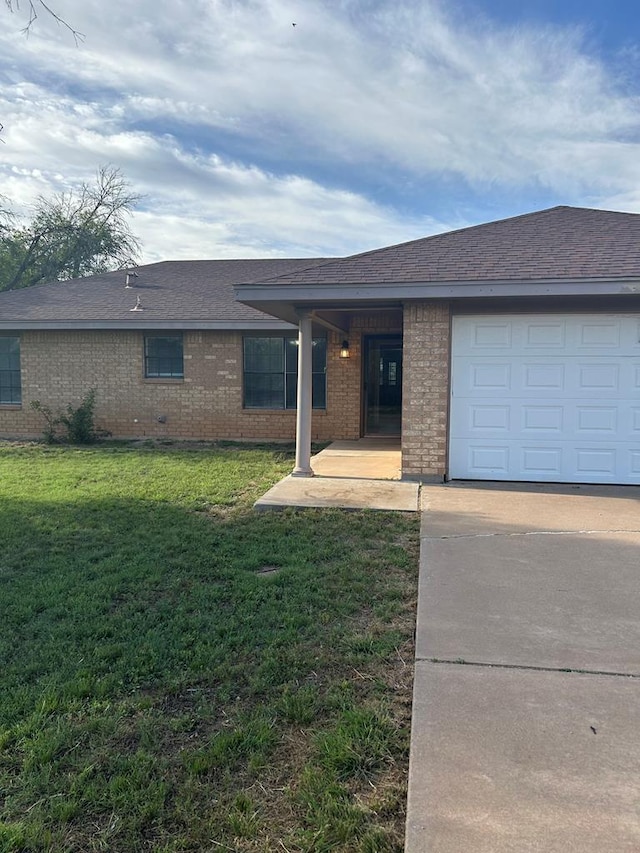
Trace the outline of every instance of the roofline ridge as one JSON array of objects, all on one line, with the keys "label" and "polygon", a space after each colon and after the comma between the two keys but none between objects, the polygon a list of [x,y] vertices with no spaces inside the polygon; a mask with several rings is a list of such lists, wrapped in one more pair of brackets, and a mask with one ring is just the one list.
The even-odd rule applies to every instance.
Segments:
[{"label": "roofline ridge", "polygon": [[292,257],[288,256],[286,257],[253,257],[231,258],[199,258],[181,259],[177,258],[151,262],[136,266],[149,266],[170,263],[176,264],[187,263],[253,263],[266,263],[308,261],[318,260],[325,261],[335,260],[339,258],[332,258]]},{"label": "roofline ridge", "polygon": [[536,210],[479,223],[445,231],[408,241],[404,241],[364,252],[355,254],[339,260],[349,260],[363,257],[392,249],[432,240],[494,225],[505,222],[537,216],[557,210],[592,210],[596,212],[605,212],[618,213],[618,211],[607,211],[596,208],[586,208],[569,205],[556,205],[540,210]]}]

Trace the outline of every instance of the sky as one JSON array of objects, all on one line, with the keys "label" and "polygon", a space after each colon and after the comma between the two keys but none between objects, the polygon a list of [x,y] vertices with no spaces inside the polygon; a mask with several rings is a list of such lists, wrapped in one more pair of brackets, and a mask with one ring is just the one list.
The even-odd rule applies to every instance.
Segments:
[{"label": "sky", "polygon": [[79,40],[42,10],[26,37],[27,0],[12,13],[0,3],[0,191],[19,215],[28,216],[37,197],[68,191],[92,180],[100,166],[116,166],[142,197],[131,223],[142,244],[141,263],[170,259],[341,256],[561,204],[640,212],[640,5],[631,0],[293,0],[48,0],[52,9],[85,37]]}]

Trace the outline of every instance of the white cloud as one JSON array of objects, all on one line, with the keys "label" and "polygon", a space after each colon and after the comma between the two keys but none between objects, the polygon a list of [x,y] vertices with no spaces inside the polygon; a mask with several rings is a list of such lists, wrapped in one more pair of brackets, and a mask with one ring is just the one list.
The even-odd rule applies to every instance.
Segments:
[{"label": "white cloud", "polygon": [[[153,207],[135,216],[135,227],[145,245],[152,245],[154,232],[163,233],[162,256],[175,258],[218,257],[323,256],[348,254],[448,229],[446,224],[427,217],[403,217],[352,192],[328,189],[310,180],[294,176],[277,177],[256,168],[248,168],[214,157],[198,164],[184,154],[183,161],[186,172],[192,165],[194,180],[167,184],[160,192],[157,186],[149,185],[149,192],[154,194]],[[148,253],[148,260],[160,259],[157,254]]]},{"label": "white cloud", "polygon": [[[84,108],[81,121],[69,122],[66,102],[48,103],[46,94],[31,86],[27,94],[41,105],[37,119],[33,114],[16,124],[8,135],[6,164],[0,166],[0,174],[6,195],[13,199],[18,211],[26,215],[38,195],[67,190],[91,178],[96,162],[119,164],[126,176],[135,175],[135,190],[144,196],[134,219],[134,230],[143,244],[145,261],[173,258],[215,257],[308,256],[345,254],[446,229],[446,225],[426,216],[405,217],[354,192],[329,188],[299,175],[278,175],[213,154],[186,152],[172,135],[158,136],[139,131],[106,133],[107,120],[99,106]],[[19,164],[34,135],[43,149],[37,160],[41,167],[28,169]],[[64,173],[57,170],[61,163],[68,164]]]},{"label": "white cloud", "polygon": [[[72,0],[56,0],[55,9],[87,38],[78,48],[69,35],[42,16],[28,41],[18,35],[19,20],[0,34],[7,82],[0,94],[0,120],[5,126],[0,174],[3,192],[24,206],[40,192],[63,189],[87,179],[101,163],[115,163],[148,199],[136,220],[149,257],[246,254],[339,254],[419,236],[446,227],[425,215],[395,211],[388,200],[392,175],[424,186],[427,200],[432,179],[445,177],[479,189],[507,188],[524,194],[535,187],[579,199],[635,198],[633,188],[640,185],[638,92],[628,93],[602,61],[588,54],[580,31],[555,28],[502,28],[487,19],[454,17],[450,6],[435,0],[304,0],[147,0],[78,4]],[[378,173],[377,191],[366,183]],[[349,171],[360,179],[349,189]],[[322,176],[330,165],[333,178]]]}]

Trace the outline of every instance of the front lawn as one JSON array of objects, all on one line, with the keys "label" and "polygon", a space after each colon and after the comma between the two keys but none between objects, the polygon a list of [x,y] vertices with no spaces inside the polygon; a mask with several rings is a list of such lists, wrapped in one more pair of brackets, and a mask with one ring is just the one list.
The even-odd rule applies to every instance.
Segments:
[{"label": "front lawn", "polygon": [[419,520],[403,514],[320,510],[254,513],[251,503],[291,468],[291,460],[274,448],[214,447],[203,450],[106,445],[87,449],[0,445],[0,851],[111,851],[155,851],[381,852],[402,850],[409,734]]}]

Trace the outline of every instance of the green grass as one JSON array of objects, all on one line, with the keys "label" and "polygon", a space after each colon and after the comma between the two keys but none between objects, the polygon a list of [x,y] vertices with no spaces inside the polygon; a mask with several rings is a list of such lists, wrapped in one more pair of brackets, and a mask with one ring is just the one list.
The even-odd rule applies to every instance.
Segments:
[{"label": "green grass", "polygon": [[198,450],[109,444],[88,449],[0,445],[0,852],[69,851],[285,851],[382,853],[402,850],[410,712],[412,644],[417,572],[417,518],[398,514],[320,510],[253,513],[251,503],[292,466],[287,453],[274,448],[225,446]]}]

